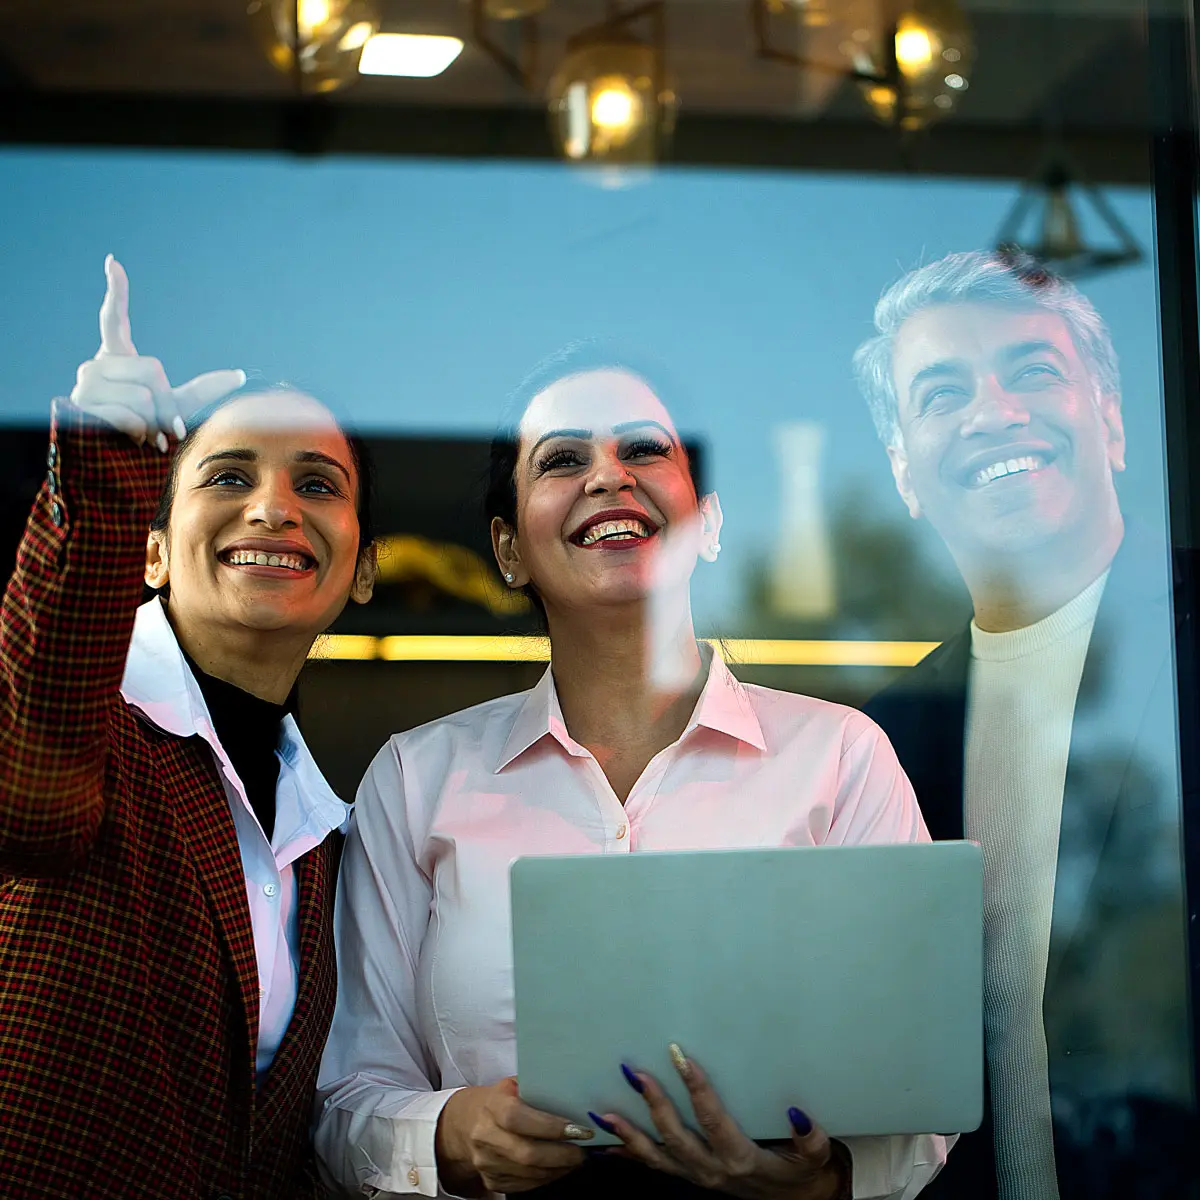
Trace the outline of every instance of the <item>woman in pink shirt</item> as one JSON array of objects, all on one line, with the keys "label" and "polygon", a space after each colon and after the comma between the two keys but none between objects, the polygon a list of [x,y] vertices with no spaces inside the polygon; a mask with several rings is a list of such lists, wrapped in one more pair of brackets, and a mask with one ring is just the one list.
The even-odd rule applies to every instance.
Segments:
[{"label": "woman in pink shirt", "polygon": [[589,1158],[575,1143],[592,1132],[522,1103],[516,1085],[508,867],[517,856],[928,840],[912,790],[882,732],[856,709],[738,682],[693,631],[689,580],[699,561],[717,559],[722,517],[716,494],[700,496],[670,414],[648,379],[599,347],[584,345],[547,362],[512,397],[512,420],[494,445],[487,504],[495,556],[508,586],[528,592],[544,614],[554,662],[534,689],[483,704],[393,737],[376,757],[361,786],[345,854],[337,917],[339,997],[319,1083],[317,1153],[337,1185],[356,1195],[474,1196],[539,1190],[555,1197],[727,1195],[795,1200],[913,1196],[937,1172],[946,1150],[942,1137],[864,1138],[834,1143],[799,1109],[789,1109],[793,1140],[765,1148],[746,1138],[726,1114],[698,1064],[672,1048],[695,1114],[678,1114],[651,1073],[618,1063],[631,1088],[628,1112],[593,1114],[593,1122],[619,1135],[624,1150]]}]

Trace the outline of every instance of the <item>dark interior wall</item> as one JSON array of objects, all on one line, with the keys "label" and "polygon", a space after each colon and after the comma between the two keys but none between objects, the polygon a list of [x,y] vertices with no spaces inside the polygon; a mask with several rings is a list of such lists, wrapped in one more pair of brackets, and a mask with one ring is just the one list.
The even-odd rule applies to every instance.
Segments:
[{"label": "dark interior wall", "polygon": [[546,668],[542,663],[381,662],[310,662],[301,676],[300,719],[305,738],[327,779],[343,800],[352,801],[361,778],[372,758],[393,733],[401,732],[460,709],[533,686]]}]

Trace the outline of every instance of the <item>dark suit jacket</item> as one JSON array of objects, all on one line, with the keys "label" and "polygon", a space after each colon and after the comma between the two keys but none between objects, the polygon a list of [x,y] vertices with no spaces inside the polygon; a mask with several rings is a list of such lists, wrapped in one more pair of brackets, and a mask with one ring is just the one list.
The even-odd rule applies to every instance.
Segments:
[{"label": "dark suit jacket", "polygon": [[[1114,561],[1090,642],[1074,714],[1066,780],[1044,1005],[1057,1165],[1061,1198],[1150,1197],[1175,1200],[1193,1193],[1196,1154],[1184,1148],[1192,1137],[1192,1117],[1184,1103],[1190,1071],[1186,992],[1186,930],[1183,901],[1169,569],[1166,553],[1147,538],[1129,535]],[[887,732],[912,782],[934,840],[963,838],[964,753],[970,655],[969,630],[964,630],[870,702],[865,709]],[[942,1173],[923,1195],[942,1200],[986,1200],[997,1195],[989,1097],[981,1130],[962,1136]]]}]

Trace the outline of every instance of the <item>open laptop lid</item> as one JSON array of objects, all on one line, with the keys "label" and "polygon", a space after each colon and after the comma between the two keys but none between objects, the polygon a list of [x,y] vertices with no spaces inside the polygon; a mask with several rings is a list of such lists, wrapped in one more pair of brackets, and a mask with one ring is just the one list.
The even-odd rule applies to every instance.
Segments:
[{"label": "open laptop lid", "polygon": [[[621,1077],[620,1062],[651,1071],[687,1116],[686,1090],[670,1065],[667,1047],[672,1040],[704,1066],[727,1107],[750,1137],[760,1140],[788,1138],[787,1108],[798,1105],[834,1136],[956,1132],[977,1128],[982,1116],[982,861],[978,846],[963,841],[928,844],[740,850],[521,858],[511,868],[518,1072],[521,1095],[530,1105],[588,1124],[587,1111],[620,1111],[644,1124],[639,1103]],[[597,1131],[596,1144],[614,1140]]]}]

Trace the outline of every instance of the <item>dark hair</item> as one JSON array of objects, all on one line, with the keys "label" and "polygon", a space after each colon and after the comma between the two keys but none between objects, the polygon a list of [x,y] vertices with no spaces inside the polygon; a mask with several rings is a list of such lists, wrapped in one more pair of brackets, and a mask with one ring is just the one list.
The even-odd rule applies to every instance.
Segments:
[{"label": "dark hair", "polygon": [[[165,531],[168,527],[178,484],[178,478],[181,461],[206,423],[219,411],[240,400],[265,395],[307,395],[291,388],[281,386],[241,391],[228,395],[198,411],[188,420],[186,433],[173,454],[168,477],[149,527],[152,531]],[[374,541],[373,506],[375,487],[375,470],[372,456],[366,443],[358,436],[350,433],[334,418],[339,430],[345,438],[357,478],[356,510],[359,524],[359,554],[363,553]]]},{"label": "dark hair", "polygon": [[[541,361],[506,398],[498,428],[492,441],[484,500],[484,514],[489,524],[496,516],[515,528],[517,503],[515,471],[519,455],[519,427],[525,413],[534,399],[553,384],[570,377],[596,371],[619,371],[638,378],[646,384],[668,411],[672,412],[671,389],[664,384],[663,372],[655,365],[647,364],[623,352],[611,343],[596,339],[574,341]],[[702,491],[697,457],[689,453],[687,457],[693,484],[698,496]]]}]

